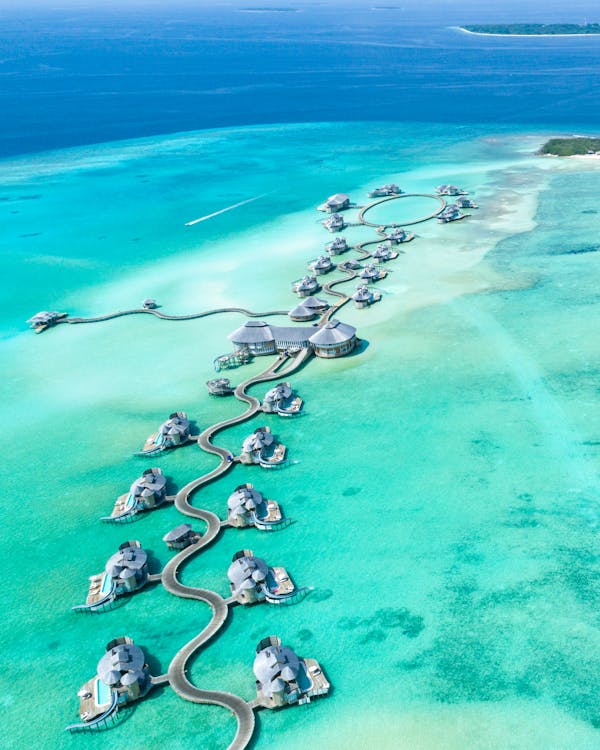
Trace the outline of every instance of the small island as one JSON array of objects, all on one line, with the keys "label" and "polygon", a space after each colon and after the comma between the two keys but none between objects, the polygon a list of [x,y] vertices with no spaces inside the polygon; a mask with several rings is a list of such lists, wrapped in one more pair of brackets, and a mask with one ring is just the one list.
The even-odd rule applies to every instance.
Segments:
[{"label": "small island", "polygon": [[600,151],[600,138],[577,136],[552,138],[543,145],[538,153],[542,155],[558,156],[595,155]]},{"label": "small island", "polygon": [[485,35],[520,36],[594,35],[600,34],[600,23],[582,24],[546,24],[524,23],[515,23],[511,24],[491,24],[471,25],[459,26],[461,30],[471,33]]}]

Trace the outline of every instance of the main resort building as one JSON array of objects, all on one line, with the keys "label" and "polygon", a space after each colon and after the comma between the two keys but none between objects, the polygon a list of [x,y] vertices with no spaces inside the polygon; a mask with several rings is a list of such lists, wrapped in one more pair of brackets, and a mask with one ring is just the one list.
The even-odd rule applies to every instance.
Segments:
[{"label": "main resort building", "polygon": [[317,356],[325,358],[331,358],[343,356],[351,352],[357,344],[356,328],[334,319],[319,327],[289,326],[282,327],[268,324],[263,321],[250,320],[227,337],[234,345],[234,351],[248,351],[254,355],[267,355],[279,352],[296,352],[302,349],[312,349]]}]

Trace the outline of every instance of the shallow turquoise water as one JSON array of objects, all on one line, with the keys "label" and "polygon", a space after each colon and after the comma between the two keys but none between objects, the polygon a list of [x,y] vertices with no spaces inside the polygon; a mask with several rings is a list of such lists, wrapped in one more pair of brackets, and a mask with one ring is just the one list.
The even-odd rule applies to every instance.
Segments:
[{"label": "shallow turquoise water", "polygon": [[[0,241],[14,284],[7,285],[3,321],[2,421],[7,427],[3,558],[4,568],[2,643],[11,660],[0,691],[8,747],[189,747],[224,748],[233,733],[233,719],[221,708],[188,705],[165,688],[156,691],[108,734],[71,737],[61,729],[77,717],[77,689],[92,676],[106,641],[128,633],[147,650],[154,674],[208,621],[208,609],[150,586],[108,614],[82,618],[68,609],[86,598],[87,582],[125,538],[140,538],[159,570],[170,556],[160,537],[183,519],[172,507],[161,508],[123,529],[98,523],[144,467],[158,464],[177,487],[215,466],[212,458],[189,446],[150,464],[131,455],[170,411],[184,408],[201,428],[242,410],[234,400],[209,399],[204,384],[240,317],[234,314],[177,324],[136,316],[91,326],[62,326],[38,337],[21,331],[24,319],[42,307],[85,315],[134,306],[151,294],[171,313],[226,304],[285,309],[295,304],[288,286],[328,239],[313,208],[323,197],[342,189],[362,200],[368,188],[392,180],[417,193],[443,182],[468,183],[482,207],[461,226],[420,225],[417,238],[390,267],[382,303],[367,311],[343,310],[369,344],[361,355],[333,362],[315,360],[291,379],[305,401],[306,415],[294,421],[265,416],[221,434],[216,443],[236,449],[249,431],[266,422],[288,447],[292,464],[280,472],[245,466],[196,494],[194,502],[224,516],[227,496],[236,484],[250,480],[297,522],[277,534],[230,530],[184,569],[183,581],[227,593],[226,569],[233,553],[244,547],[287,569],[298,584],[315,588],[297,607],[235,609],[224,632],[192,663],[191,678],[198,684],[253,697],[252,653],[259,638],[276,633],[303,655],[318,657],[335,688],[331,696],[312,705],[259,716],[256,748],[328,747],[435,748],[593,748],[598,746],[598,442],[598,283],[600,275],[595,198],[600,187],[600,171],[592,164],[533,160],[529,155],[540,138],[497,130],[446,133],[441,127],[340,124],[216,132],[95,147],[5,163]],[[263,192],[264,198],[189,229],[183,223]],[[265,366],[259,361],[230,375],[234,382]],[[369,235],[359,228],[346,233],[350,240]]]}]

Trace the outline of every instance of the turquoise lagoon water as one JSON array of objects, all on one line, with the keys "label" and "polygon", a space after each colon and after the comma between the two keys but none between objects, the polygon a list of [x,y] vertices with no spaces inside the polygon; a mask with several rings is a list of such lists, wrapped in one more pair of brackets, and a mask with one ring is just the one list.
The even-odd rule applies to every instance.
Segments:
[{"label": "turquoise lagoon water", "polygon": [[[367,345],[358,355],[334,362],[315,360],[291,379],[307,406],[297,421],[264,417],[221,434],[216,442],[235,450],[249,430],[267,422],[288,447],[291,465],[280,472],[243,467],[195,495],[196,504],[222,514],[233,486],[250,480],[297,522],[277,534],[230,530],[184,568],[184,582],[227,593],[226,570],[232,554],[244,547],[287,569],[298,584],[315,588],[297,607],[235,608],[225,629],[193,662],[190,678],[199,685],[253,697],[252,657],[257,640],[273,632],[303,655],[318,657],[335,688],[327,700],[259,717],[254,748],[327,748],[598,748],[598,459],[600,450],[597,197],[600,181],[598,162],[532,158],[543,135],[499,128],[466,129],[369,123],[249,128],[125,142],[39,155],[3,162],[0,238],[7,271],[2,324],[4,457],[2,642],[7,655],[0,694],[6,747],[99,748],[224,748],[233,735],[234,721],[223,708],[187,704],[167,689],[156,689],[115,728],[103,734],[70,736],[62,728],[77,717],[77,689],[90,678],[108,640],[127,633],[145,648],[154,674],[164,673],[173,654],[208,622],[209,608],[150,586],[104,616],[78,617],[69,608],[85,599],[88,579],[125,539],[137,538],[153,552],[156,571],[170,556],[160,537],[183,519],[172,507],[162,508],[123,528],[98,523],[117,497],[149,465],[161,466],[175,488],[213,467],[215,461],[192,445],[149,462],[131,456],[167,413],[184,408],[200,428],[241,411],[235,400],[209,399],[204,384],[240,315],[174,323],[138,316],[90,326],[61,326],[39,337],[23,331],[23,321],[40,308],[87,315],[136,306],[146,296],[155,296],[169,313],[236,303],[262,310],[292,307],[289,285],[328,240],[313,206],[340,189],[362,202],[368,189],[390,180],[413,192],[428,191],[441,182],[457,182],[472,191],[481,207],[468,221],[449,226],[423,224],[380,286],[384,301],[370,310],[345,309],[339,317],[354,324]],[[191,227],[186,222],[263,193],[264,198]],[[235,382],[265,365],[260,361],[230,374]],[[372,237],[367,229],[351,228],[349,240]]]}]

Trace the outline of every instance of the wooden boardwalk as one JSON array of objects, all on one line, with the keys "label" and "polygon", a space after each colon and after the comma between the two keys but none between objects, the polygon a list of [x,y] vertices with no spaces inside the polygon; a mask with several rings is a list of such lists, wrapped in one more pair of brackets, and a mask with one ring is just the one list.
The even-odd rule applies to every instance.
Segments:
[{"label": "wooden boardwalk", "polygon": [[249,420],[262,409],[259,400],[247,393],[247,389],[254,384],[283,377],[300,368],[312,354],[309,349],[303,349],[293,359],[282,354],[261,373],[237,386],[234,393],[239,400],[248,404],[248,408],[240,415],[218,423],[206,429],[198,438],[198,445],[202,450],[220,457],[220,463],[215,469],[185,485],[177,494],[174,501],[176,507],[182,514],[203,520],[207,527],[206,533],[196,542],[175,555],[166,565],[161,575],[163,586],[173,595],[203,602],[209,606],[212,613],[210,621],[200,633],[179,650],[169,665],[167,675],[160,684],[168,682],[179,696],[194,703],[219,705],[231,711],[237,719],[237,732],[228,750],[243,750],[251,740],[254,731],[255,721],[252,706],[242,699],[228,692],[202,689],[192,684],[186,674],[189,662],[219,631],[226,621],[229,610],[228,601],[215,592],[206,589],[187,586],[179,581],[179,572],[184,563],[212,543],[226,525],[213,513],[196,507],[189,502],[193,494],[200,488],[222,476],[234,466],[233,454],[229,450],[212,445],[212,440],[217,433],[231,426]]},{"label": "wooden boardwalk", "polygon": [[383,226],[400,226],[396,224],[389,223],[384,225],[367,221],[364,217],[367,212],[376,206],[389,201],[407,198],[416,197],[430,198],[438,201],[439,203],[437,210],[423,217],[420,217],[414,220],[402,223],[402,226],[410,226],[428,221],[434,218],[447,206],[447,202],[442,196],[435,194],[418,193],[412,194],[405,194],[395,195],[384,197],[375,201],[360,209],[358,216],[358,221],[363,225],[376,228]]},{"label": "wooden boardwalk", "polygon": [[125,316],[143,314],[152,315],[160,319],[171,321],[191,320],[224,313],[239,313],[251,317],[266,317],[276,315],[286,315],[288,311],[277,311],[255,312],[237,307],[223,307],[201,312],[182,315],[168,315],[156,309],[139,308],[109,313],[104,315],[85,318],[83,317],[67,317],[56,321],[56,324],[82,324],[102,322]]}]

